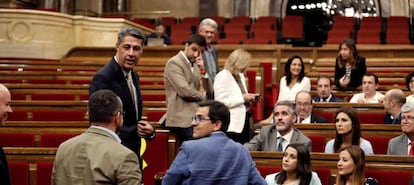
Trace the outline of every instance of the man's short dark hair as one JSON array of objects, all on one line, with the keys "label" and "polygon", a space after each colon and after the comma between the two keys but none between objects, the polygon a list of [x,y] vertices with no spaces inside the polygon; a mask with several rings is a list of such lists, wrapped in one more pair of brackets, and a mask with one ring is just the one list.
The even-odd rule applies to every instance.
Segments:
[{"label": "man's short dark hair", "polygon": [[224,132],[226,132],[229,126],[230,120],[230,113],[228,108],[222,103],[218,101],[211,100],[207,100],[199,103],[199,107],[209,107],[209,110],[208,115],[211,121],[212,122],[221,121],[222,123],[220,130]]},{"label": "man's short dark hair", "polygon": [[141,43],[144,43],[146,39],[145,35],[138,29],[136,28],[131,27],[128,27],[121,29],[119,33],[118,32],[117,44],[120,44],[122,41],[124,37],[129,36],[136,37],[134,38],[140,39],[144,42]]},{"label": "man's short dark hair", "polygon": [[110,90],[104,89],[100,90],[99,90],[92,94],[89,98],[88,105],[88,109],[89,119],[90,123],[108,123],[112,120],[114,115],[118,112],[123,112],[123,106],[121,100],[115,93]]},{"label": "man's short dark hair", "polygon": [[365,76],[369,76],[367,77],[371,76],[374,77],[375,84],[378,84],[379,83],[379,79],[377,75],[373,73],[369,72],[368,72],[363,75]]},{"label": "man's short dark hair", "polygon": [[202,47],[206,47],[207,45],[207,43],[205,37],[199,34],[194,34],[190,36],[186,42],[187,43],[190,45],[193,43],[194,43]]},{"label": "man's short dark hair", "polygon": [[329,85],[332,86],[333,84],[332,83],[332,79],[326,75],[322,75],[317,78],[317,82],[319,82],[320,79],[328,79],[329,81]]}]

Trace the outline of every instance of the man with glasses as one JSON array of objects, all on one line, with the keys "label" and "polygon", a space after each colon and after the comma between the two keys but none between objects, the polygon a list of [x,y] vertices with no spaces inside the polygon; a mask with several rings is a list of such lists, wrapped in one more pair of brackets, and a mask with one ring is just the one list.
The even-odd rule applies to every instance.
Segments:
[{"label": "man with glasses", "polygon": [[401,108],[402,115],[401,118],[401,129],[403,133],[402,135],[393,138],[389,141],[388,146],[387,154],[390,155],[405,155],[414,156],[414,103],[412,102],[406,102]]},{"label": "man with glasses", "polygon": [[243,145],[251,151],[278,151],[283,152],[287,145],[294,143],[299,143],[304,144],[311,152],[312,143],[310,139],[300,131],[293,127],[297,117],[295,108],[294,104],[289,101],[279,101],[274,108],[273,113],[273,124],[262,127],[259,134],[253,137],[249,142]]},{"label": "man with glasses", "polygon": [[319,123],[327,123],[327,119],[317,115],[312,112],[313,110],[312,100],[311,95],[308,91],[301,91],[297,93],[295,98],[296,110],[298,116],[297,117],[296,123],[300,124]]},{"label": "man with glasses", "polygon": [[266,183],[257,170],[248,150],[240,144],[235,142],[228,138],[225,134],[230,122],[230,113],[228,108],[220,102],[211,100],[207,100],[200,103],[192,119],[193,134],[194,140],[187,141],[182,144],[179,152],[174,161],[163,178],[162,184],[254,184],[265,185]]}]

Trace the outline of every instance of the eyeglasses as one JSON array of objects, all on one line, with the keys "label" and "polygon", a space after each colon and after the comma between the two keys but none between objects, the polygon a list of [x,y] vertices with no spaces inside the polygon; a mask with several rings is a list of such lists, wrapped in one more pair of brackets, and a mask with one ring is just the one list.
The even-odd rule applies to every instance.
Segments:
[{"label": "eyeglasses", "polygon": [[405,116],[400,119],[402,120],[406,120],[408,122],[414,122],[414,117],[410,116]]},{"label": "eyeglasses", "polygon": [[197,123],[198,124],[202,121],[206,121],[211,120],[211,119],[203,117],[204,116],[198,116],[200,115],[196,116],[192,116],[192,121]]},{"label": "eyeglasses", "polygon": [[295,104],[297,105],[295,106],[300,107],[307,107],[311,105],[311,104],[306,102],[306,103],[299,102]]}]

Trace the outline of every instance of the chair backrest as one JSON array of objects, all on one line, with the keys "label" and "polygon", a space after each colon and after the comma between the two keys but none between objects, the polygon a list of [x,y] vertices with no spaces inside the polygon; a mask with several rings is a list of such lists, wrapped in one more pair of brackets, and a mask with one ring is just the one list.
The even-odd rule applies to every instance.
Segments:
[{"label": "chair backrest", "polygon": [[404,171],[389,171],[373,169],[367,169],[365,172],[365,177],[371,177],[375,178],[378,182],[379,184],[384,185],[392,184],[405,185],[409,185],[411,182],[412,175],[410,172]]},{"label": "chair backrest", "polygon": [[11,183],[14,185],[29,185],[29,177],[30,179],[29,172],[29,164],[26,162],[8,162],[9,171],[11,180]]},{"label": "chair backrest", "polygon": [[312,152],[324,152],[324,148],[325,146],[326,140],[325,136],[319,135],[307,135],[307,136],[312,142]]},{"label": "chair backrest", "polygon": [[51,177],[53,166],[53,162],[51,161],[48,161],[44,162],[37,162],[36,171],[36,185],[50,185],[51,183]]},{"label": "chair backrest", "polygon": [[257,169],[260,173],[263,178],[265,178],[267,175],[278,172],[280,171],[280,167],[272,166],[257,166]]},{"label": "chair backrest", "polygon": [[169,136],[168,132],[157,132],[156,135],[155,139],[149,142],[146,142],[146,149],[142,157],[143,159],[147,164],[148,165],[143,171],[144,184],[154,184],[154,175],[160,172],[164,172],[167,170],[168,166],[168,140]]},{"label": "chair backrest", "polygon": [[316,168],[315,171],[318,175],[319,179],[320,179],[322,184],[324,185],[328,185],[331,184],[330,181],[331,177],[331,173],[329,168]]},{"label": "chair backrest", "polygon": [[33,110],[32,113],[32,120],[35,121],[83,121],[87,120],[85,115],[86,111],[76,110]]},{"label": "chair backrest", "polygon": [[387,153],[388,143],[391,138],[389,137],[374,136],[370,137],[364,137],[364,139],[369,140],[373,148],[374,154],[385,154]]},{"label": "chair backrest", "polygon": [[34,147],[35,145],[35,137],[33,133],[0,133],[0,146],[7,147]]},{"label": "chair backrest", "polygon": [[42,147],[59,147],[60,144],[69,139],[78,135],[80,135],[77,133],[43,133],[40,135],[40,139],[39,146]]}]

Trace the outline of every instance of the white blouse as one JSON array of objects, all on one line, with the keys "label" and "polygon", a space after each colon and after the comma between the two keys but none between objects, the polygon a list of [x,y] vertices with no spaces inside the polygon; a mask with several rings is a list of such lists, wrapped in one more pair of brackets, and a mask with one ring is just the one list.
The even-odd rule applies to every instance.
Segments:
[{"label": "white blouse", "polygon": [[295,83],[292,88],[289,87],[286,81],[286,76],[283,76],[280,81],[279,86],[279,90],[278,101],[287,100],[293,102],[295,101],[295,97],[298,92],[304,90],[310,92],[311,88],[311,85],[310,80],[308,77],[304,77],[300,83]]}]

